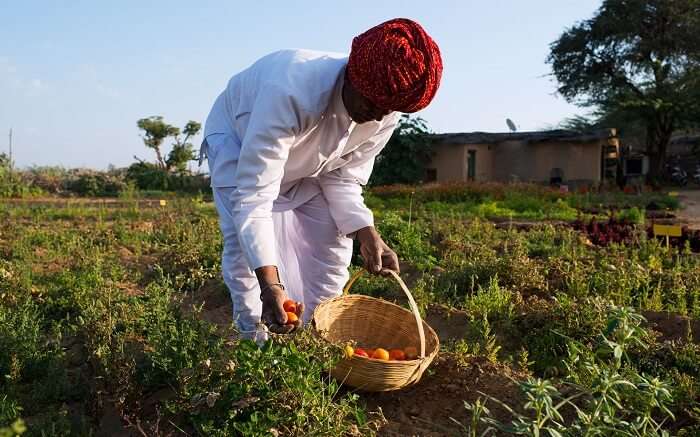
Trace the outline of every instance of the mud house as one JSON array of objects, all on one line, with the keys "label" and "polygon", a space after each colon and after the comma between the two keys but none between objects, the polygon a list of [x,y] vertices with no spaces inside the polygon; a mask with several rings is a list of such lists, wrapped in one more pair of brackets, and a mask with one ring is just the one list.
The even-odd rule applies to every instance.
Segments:
[{"label": "mud house", "polygon": [[429,136],[434,152],[431,162],[427,165],[426,181],[497,181],[504,182],[515,181],[548,183],[552,182],[593,184],[609,180],[614,183],[619,151],[619,143],[615,129],[605,129],[585,133],[562,130],[536,132],[490,133],[481,132],[434,134]]}]

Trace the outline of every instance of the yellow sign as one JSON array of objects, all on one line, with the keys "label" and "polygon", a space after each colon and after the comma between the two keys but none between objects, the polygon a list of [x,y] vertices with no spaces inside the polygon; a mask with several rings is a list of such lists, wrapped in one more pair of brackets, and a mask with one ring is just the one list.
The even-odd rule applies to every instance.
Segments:
[{"label": "yellow sign", "polygon": [[678,237],[682,237],[682,229],[680,225],[665,225],[653,224],[653,231],[656,236]]},{"label": "yellow sign", "polygon": [[679,193],[674,191],[670,192],[667,194],[671,197],[678,197]]},{"label": "yellow sign", "polygon": [[165,206],[167,205],[167,201],[162,199],[160,201],[160,206]]}]

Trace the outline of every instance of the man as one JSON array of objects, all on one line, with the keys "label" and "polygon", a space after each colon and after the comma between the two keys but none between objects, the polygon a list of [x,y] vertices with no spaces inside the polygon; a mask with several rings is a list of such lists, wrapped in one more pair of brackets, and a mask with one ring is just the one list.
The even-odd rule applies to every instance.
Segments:
[{"label": "man", "polygon": [[381,24],[354,38],[350,56],[302,50],[284,50],[267,55],[231,79],[215,103],[206,121],[202,153],[208,160],[214,199],[219,215],[224,242],[222,265],[223,276],[231,294],[235,322],[244,337],[254,338],[261,319],[272,332],[288,333],[301,324],[288,324],[283,302],[289,297],[298,303],[298,314],[304,313],[303,321],[309,321],[314,308],[323,300],[338,295],[347,280],[352,251],[352,238],[357,238],[367,271],[378,274],[384,269],[399,271],[398,257],[384,242],[374,227],[372,212],[363,204],[362,187],[368,181],[375,159],[392,134],[401,112],[415,112],[427,106],[437,92],[442,72],[442,62],[438,47],[419,24],[407,19],[394,19]]}]

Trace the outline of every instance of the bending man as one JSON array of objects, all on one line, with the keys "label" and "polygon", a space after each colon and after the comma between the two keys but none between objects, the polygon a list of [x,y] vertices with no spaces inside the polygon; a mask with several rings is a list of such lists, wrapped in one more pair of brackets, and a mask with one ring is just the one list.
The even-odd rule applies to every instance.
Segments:
[{"label": "bending man", "polygon": [[267,55],[230,79],[226,88],[216,100],[206,121],[202,153],[208,160],[214,197],[224,241],[222,272],[233,302],[234,320],[243,335],[252,338],[261,319],[274,332],[289,332],[299,325],[288,325],[283,303],[289,297],[308,309],[302,321],[308,321],[315,306],[323,300],[338,295],[347,280],[352,251],[352,238],[358,239],[366,269],[377,274],[383,269],[400,270],[397,256],[384,242],[375,228],[371,211],[364,204],[362,189],[369,179],[374,161],[392,134],[401,112],[411,113],[426,107],[434,97],[441,79],[442,63],[438,47],[419,24],[407,19],[394,19],[381,24],[354,38],[349,56],[305,50],[284,50]]}]

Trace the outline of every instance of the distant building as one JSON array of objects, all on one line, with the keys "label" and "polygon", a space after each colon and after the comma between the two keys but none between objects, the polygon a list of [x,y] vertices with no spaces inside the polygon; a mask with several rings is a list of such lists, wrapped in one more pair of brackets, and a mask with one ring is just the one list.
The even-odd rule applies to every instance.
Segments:
[{"label": "distant building", "polygon": [[678,135],[673,137],[670,142],[667,151],[667,156],[671,157],[690,158],[698,159],[700,154],[700,133],[684,135]]},{"label": "distant building", "polygon": [[583,133],[563,130],[535,132],[487,133],[482,132],[435,134],[428,136],[435,153],[427,167],[426,182],[465,181],[495,181],[506,182],[515,181],[549,183],[586,184],[605,182],[615,183],[619,153],[619,142],[615,128]]}]

